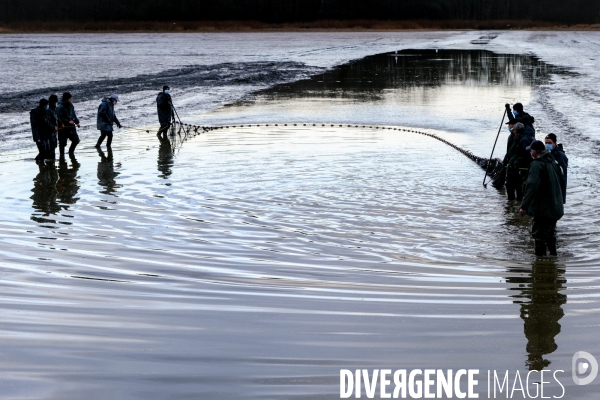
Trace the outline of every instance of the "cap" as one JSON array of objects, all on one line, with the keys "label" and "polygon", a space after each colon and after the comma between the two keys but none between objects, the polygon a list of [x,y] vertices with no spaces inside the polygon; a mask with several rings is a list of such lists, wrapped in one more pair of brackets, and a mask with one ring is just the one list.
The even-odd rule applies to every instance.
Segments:
[{"label": "cap", "polygon": [[519,122],[518,122],[513,126],[512,130],[515,131],[523,132],[525,128],[523,124]]},{"label": "cap", "polygon": [[519,112],[522,112],[523,110],[523,105],[520,103],[516,103],[513,105],[513,109]]},{"label": "cap", "polygon": [[110,97],[110,99],[114,99],[117,103],[119,100],[119,96],[116,94],[112,94]]},{"label": "cap", "polygon": [[536,140],[532,142],[531,145],[526,148],[527,151],[534,150],[540,152],[540,151],[544,151],[546,148],[544,143],[538,140]]}]

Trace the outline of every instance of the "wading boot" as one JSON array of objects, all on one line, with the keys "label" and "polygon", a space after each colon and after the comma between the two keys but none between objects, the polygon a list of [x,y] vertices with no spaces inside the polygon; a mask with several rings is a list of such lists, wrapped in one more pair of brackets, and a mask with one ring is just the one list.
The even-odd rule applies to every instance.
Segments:
[{"label": "wading boot", "polygon": [[535,255],[538,256],[546,256],[546,243],[540,240],[535,240]]}]

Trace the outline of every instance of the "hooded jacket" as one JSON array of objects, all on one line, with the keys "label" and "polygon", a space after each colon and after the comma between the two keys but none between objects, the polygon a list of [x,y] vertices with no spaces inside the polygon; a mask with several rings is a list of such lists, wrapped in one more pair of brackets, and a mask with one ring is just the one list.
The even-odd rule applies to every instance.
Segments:
[{"label": "hooded jacket", "polygon": [[100,105],[98,109],[97,120],[97,129],[103,131],[113,131],[113,124],[121,125],[114,111],[114,106],[112,102],[109,98],[103,98]]},{"label": "hooded jacket", "polygon": [[157,97],[156,102],[157,100],[157,109],[159,122],[161,126],[166,125],[171,123],[173,115],[171,97],[170,95],[163,92],[160,92]]},{"label": "hooded jacket", "polygon": [[74,108],[71,102],[67,101],[62,101],[58,103],[56,110],[59,126],[76,128],[68,122],[73,120],[75,124],[79,124],[80,122],[76,115]]},{"label": "hooded jacket", "polygon": [[562,185],[562,174],[555,159],[550,152],[545,151],[540,157],[532,161],[529,169],[528,178],[525,184],[525,192],[521,207],[524,210],[535,219],[543,219],[558,220],[564,215]]}]

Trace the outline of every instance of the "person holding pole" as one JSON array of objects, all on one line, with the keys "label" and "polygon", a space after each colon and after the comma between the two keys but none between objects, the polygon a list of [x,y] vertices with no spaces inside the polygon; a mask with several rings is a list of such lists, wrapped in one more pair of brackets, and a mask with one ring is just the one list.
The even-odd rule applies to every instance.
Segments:
[{"label": "person holding pole", "polygon": [[160,127],[157,133],[157,137],[161,140],[167,139],[167,133],[174,119],[174,114],[173,110],[172,99],[170,95],[170,90],[169,86],[163,86],[163,91],[159,93],[156,100],[157,102],[157,110]]}]

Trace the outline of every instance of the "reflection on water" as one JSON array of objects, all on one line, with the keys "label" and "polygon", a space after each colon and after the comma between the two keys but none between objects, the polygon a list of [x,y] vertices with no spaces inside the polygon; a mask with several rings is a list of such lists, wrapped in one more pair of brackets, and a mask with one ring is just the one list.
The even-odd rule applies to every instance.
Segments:
[{"label": "reflection on water", "polygon": [[542,370],[549,366],[551,362],[545,357],[557,350],[556,337],[561,332],[561,326],[559,322],[564,315],[562,305],[566,304],[567,296],[563,293],[566,289],[565,267],[552,260],[535,261],[530,268],[513,268],[509,272],[521,274],[521,277],[511,277],[506,280],[519,285],[510,289],[520,293],[510,296],[516,299],[513,303],[521,305],[520,317],[524,320],[524,331],[527,342],[526,348],[527,354],[527,364],[530,370]]},{"label": "reflection on water", "polygon": [[[524,322],[524,333],[527,340],[526,350],[527,356],[526,365],[531,370],[542,370],[550,365],[549,355],[557,350],[556,337],[561,331],[560,319],[565,315],[561,305],[565,305],[568,297],[564,293],[566,289],[565,266],[553,258],[536,259],[533,263],[515,266],[508,269],[509,275],[505,280],[509,283],[514,285],[508,289],[517,293],[511,295],[515,304],[521,305],[520,316]],[[505,227],[504,234],[508,245],[507,251],[517,254],[531,254],[533,250],[532,240],[529,234],[531,222],[530,217],[522,217],[518,214],[519,202],[508,202],[504,207]]]},{"label": "reflection on water", "polygon": [[101,148],[97,148],[98,153],[101,159],[98,163],[97,178],[98,176],[98,184],[105,188],[100,193],[114,196],[114,194],[120,186],[116,182],[115,178],[119,175],[119,172],[116,172],[113,160],[113,152],[111,147],[107,147],[107,155]]},{"label": "reflection on water", "polygon": [[[69,210],[70,206],[76,203],[79,199],[77,196],[79,185],[77,174],[81,164],[72,156],[70,157],[71,165],[70,167],[64,157],[60,157],[58,170],[54,163],[46,163],[38,164],[39,172],[34,180],[33,194],[31,198],[33,201],[32,207],[37,211],[32,214],[31,219],[39,223],[57,223],[56,219],[47,217],[56,214],[62,210]],[[69,224],[69,222],[60,222],[64,224]]]},{"label": "reflection on water", "polygon": [[58,167],[59,178],[56,185],[57,194],[57,198],[60,202],[63,209],[68,210],[70,209],[69,205],[75,204],[79,199],[77,196],[80,185],[78,181],[78,171],[81,165],[74,156],[69,156],[71,164],[70,167],[64,157],[59,158],[59,169]]},{"label": "reflection on water", "polygon": [[158,154],[158,170],[161,174],[159,176],[160,178],[167,179],[172,173],[171,169],[174,164],[173,157],[173,148],[170,139],[161,139]]},{"label": "reflection on water", "polygon": [[381,97],[385,90],[406,89],[421,87],[440,87],[445,85],[479,87],[512,87],[535,86],[549,83],[551,74],[568,73],[565,69],[549,65],[530,55],[506,54],[499,54],[483,50],[404,50],[399,52],[374,55],[336,67],[323,74],[289,84],[279,85],[261,92],[263,95],[281,98],[290,97],[354,97],[360,99]]},{"label": "reflection on water", "polygon": [[[532,55],[502,54],[479,50],[407,50],[399,52],[374,55],[336,67],[322,74],[292,83],[278,85],[249,96],[241,101],[201,117],[198,121],[227,125],[234,123],[315,123],[396,125],[433,129],[459,136],[445,137],[457,145],[464,145],[478,156],[488,156],[504,112],[504,104],[520,102],[528,108],[533,96],[532,91],[538,86],[550,83],[555,74],[570,74],[565,69],[547,64]],[[497,146],[495,156],[503,158],[502,146]],[[502,143],[509,134],[502,130]]]},{"label": "reflection on water", "polygon": [[57,202],[57,192],[56,184],[58,180],[58,172],[54,163],[38,163],[39,172],[33,181],[34,185],[32,190],[33,194],[30,198],[33,200],[32,208],[35,210],[30,219],[38,223],[56,223],[55,219],[47,218],[51,215],[55,214],[62,209]]},{"label": "reflection on water", "polygon": [[[119,144],[120,168],[94,151],[82,151],[80,163],[61,159],[58,174],[37,176],[30,201],[31,179],[42,172],[33,162],[18,171],[0,172],[8,197],[28,200],[4,203],[1,257],[10,272],[1,300],[7,312],[1,314],[7,381],[21,388],[18,398],[80,398],[97,383],[97,398],[117,398],[124,392],[127,398],[240,398],[244,399],[331,398],[339,389],[340,368],[462,368],[466,358],[472,368],[506,370],[543,367],[564,368],[575,326],[592,326],[598,303],[598,253],[590,250],[585,259],[564,255],[555,268],[533,262],[527,219],[516,216],[516,204],[509,205],[495,191],[481,189],[481,170],[460,153],[448,150],[445,144],[416,133],[362,128],[272,126],[225,129],[198,136],[174,148],[171,141],[157,142],[155,135]],[[71,224],[50,230],[30,220],[32,209],[58,210],[45,190],[55,190],[56,202],[71,212],[56,212],[56,220],[78,215]],[[119,201],[107,211],[97,207],[115,180]],[[578,336],[577,347],[594,349],[597,344],[597,325],[590,336]],[[574,297],[585,301],[565,303],[566,274]],[[573,248],[579,237],[563,235],[564,246]],[[21,370],[29,373],[24,385]],[[26,197],[17,189],[26,186]]]}]

